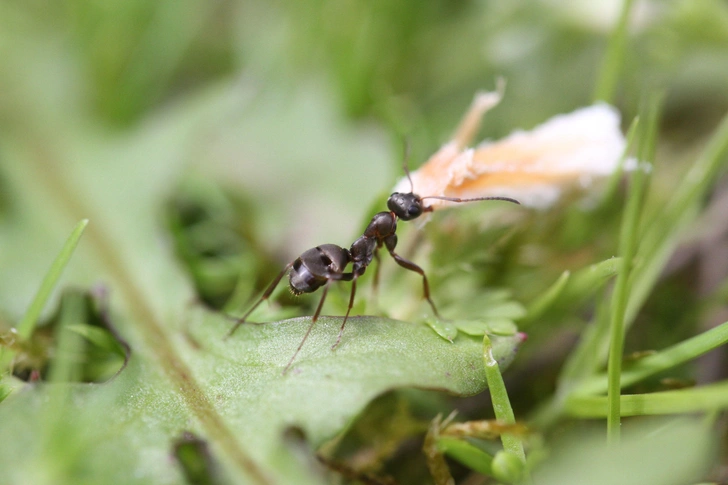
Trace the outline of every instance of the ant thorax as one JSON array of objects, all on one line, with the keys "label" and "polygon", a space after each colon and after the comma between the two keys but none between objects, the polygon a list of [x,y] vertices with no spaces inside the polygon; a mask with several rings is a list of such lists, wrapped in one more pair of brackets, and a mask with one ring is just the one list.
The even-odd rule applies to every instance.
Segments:
[{"label": "ant thorax", "polygon": [[374,238],[380,241],[396,233],[397,223],[396,216],[393,212],[387,211],[389,212],[380,212],[374,215],[374,216],[364,231],[363,237]]},{"label": "ant thorax", "polygon": [[377,248],[377,239],[365,236],[361,236],[351,246],[350,251],[352,262],[352,271],[357,277],[362,275],[366,270],[367,266],[371,263],[374,257],[374,253]]},{"label": "ant thorax", "polygon": [[399,218],[405,221],[409,221],[418,217],[425,211],[424,205],[420,196],[411,192],[409,193],[394,192],[389,198],[387,202],[388,208]]}]

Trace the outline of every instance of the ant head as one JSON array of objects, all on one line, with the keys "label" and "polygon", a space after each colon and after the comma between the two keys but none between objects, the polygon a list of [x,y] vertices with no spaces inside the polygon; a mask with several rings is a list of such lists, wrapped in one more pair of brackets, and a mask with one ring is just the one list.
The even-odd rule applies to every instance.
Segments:
[{"label": "ant head", "polygon": [[414,185],[408,167],[407,161],[409,157],[409,144],[405,141],[404,156],[404,164],[403,169],[410,183],[411,189],[409,193],[396,192],[391,195],[386,203],[388,207],[400,220],[408,221],[419,217],[422,213],[427,211],[422,201],[421,197],[414,193]]},{"label": "ant head", "polygon": [[387,203],[388,208],[401,220],[408,221],[417,218],[425,211],[422,199],[417,195],[411,192],[409,193],[402,193],[396,192],[391,195],[388,200]]}]

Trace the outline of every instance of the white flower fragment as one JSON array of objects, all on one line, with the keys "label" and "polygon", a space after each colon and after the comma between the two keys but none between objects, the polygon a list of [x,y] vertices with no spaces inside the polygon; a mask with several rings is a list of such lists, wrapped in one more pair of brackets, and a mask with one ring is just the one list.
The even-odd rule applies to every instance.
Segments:
[{"label": "white flower fragment", "polygon": [[[545,208],[553,204],[567,188],[588,189],[595,180],[609,176],[616,170],[626,145],[625,139],[620,129],[620,116],[616,109],[606,104],[598,104],[554,117],[530,131],[516,131],[502,140],[482,143],[474,148],[467,148],[478,129],[482,116],[500,101],[500,93],[486,93],[477,95],[452,139],[438,150],[423,166],[411,174],[414,192],[422,196],[440,196],[462,198],[501,196],[515,198],[526,206]],[[406,176],[395,187],[394,192],[409,192],[412,188]],[[435,207],[458,204],[429,198],[428,204]]]}]

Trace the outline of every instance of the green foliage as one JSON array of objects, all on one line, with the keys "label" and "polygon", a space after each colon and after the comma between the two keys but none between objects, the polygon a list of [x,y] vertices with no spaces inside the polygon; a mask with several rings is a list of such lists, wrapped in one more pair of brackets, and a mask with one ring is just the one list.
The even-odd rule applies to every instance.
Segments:
[{"label": "green foliage", "polygon": [[[128,365],[113,381],[91,388],[78,384],[65,389],[67,397],[60,409],[48,409],[44,404],[53,387],[43,384],[33,391],[8,397],[0,410],[3,436],[25,436],[21,447],[7,441],[1,452],[10,483],[22,481],[22,477],[32,476],[39,455],[64,462],[64,468],[48,472],[50,481],[72,480],[76,472],[68,467],[78,467],[88,473],[91,481],[113,479],[128,483],[180,483],[182,470],[164,457],[171,453],[174,440],[191,431],[223,452],[212,459],[226,462],[225,474],[244,482],[257,483],[256,473],[291,484],[299,469],[277,471],[277,461],[287,454],[280,441],[286,427],[295,426],[303,431],[311,445],[318,446],[344,430],[367,403],[386,390],[401,387],[430,387],[468,395],[483,390],[485,379],[477,365],[480,355],[479,341],[461,337],[453,344],[442,341],[425,326],[368,317],[355,319],[336,353],[329,350],[342,319],[325,317],[315,329],[293,368],[285,376],[281,372],[309,323],[308,317],[274,324],[242,327],[232,339],[222,340],[230,321],[219,315],[197,311],[189,318],[195,323],[175,338],[174,352],[189,371],[187,388],[173,389],[154,363],[134,354]],[[44,446],[42,424],[35,417],[47,412],[64,425],[62,434],[75,445],[59,454]],[[496,351],[503,360],[512,356],[514,338],[501,338]],[[113,467],[108,462],[108,452],[114,454]]]}]

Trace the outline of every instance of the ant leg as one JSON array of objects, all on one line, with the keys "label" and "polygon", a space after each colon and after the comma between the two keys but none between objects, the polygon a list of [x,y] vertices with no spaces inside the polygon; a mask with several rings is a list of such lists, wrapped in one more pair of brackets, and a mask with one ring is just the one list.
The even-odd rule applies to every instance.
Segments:
[{"label": "ant leg", "polygon": [[240,325],[245,323],[250,314],[265,300],[269,298],[281,280],[288,271],[292,267],[293,263],[286,264],[286,266],[271,283],[262,295],[250,309],[240,318],[239,318],[235,324],[226,335],[225,339],[230,338]]},{"label": "ant leg", "polygon": [[378,247],[373,254],[374,258],[376,261],[376,265],[374,271],[373,279],[372,284],[372,302],[373,300],[376,304],[376,300],[378,292],[380,273],[381,259],[378,252]]},{"label": "ant leg", "polygon": [[316,310],[312,318],[312,321],[299,345],[293,355],[288,362],[283,371],[284,376],[291,366],[298,354],[302,348],[318,318],[320,315],[323,304],[327,295],[328,290],[332,279],[329,279],[323,289],[322,295]]},{"label": "ant leg", "polygon": [[340,343],[343,334],[344,328],[351,310],[354,301],[356,290],[356,278],[352,278],[352,285],[348,307],[341,326],[337,339],[335,343],[331,348],[333,351],[337,348]]},{"label": "ant leg", "polygon": [[505,83],[500,77],[497,81],[496,91],[492,92],[481,92],[476,95],[468,110],[463,117],[452,138],[459,148],[461,150],[471,144],[480,127],[481,121],[485,113],[497,105],[501,100],[505,87]]},{"label": "ant leg", "polygon": [[430,305],[436,317],[440,319],[440,316],[433,301],[430,296],[429,284],[427,278],[423,269],[416,264],[396,254],[393,249],[389,249],[389,252],[398,265],[404,268],[415,272],[421,275],[423,279],[424,296]]}]

